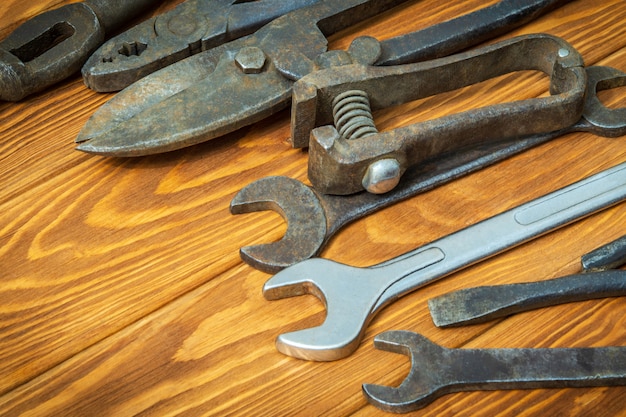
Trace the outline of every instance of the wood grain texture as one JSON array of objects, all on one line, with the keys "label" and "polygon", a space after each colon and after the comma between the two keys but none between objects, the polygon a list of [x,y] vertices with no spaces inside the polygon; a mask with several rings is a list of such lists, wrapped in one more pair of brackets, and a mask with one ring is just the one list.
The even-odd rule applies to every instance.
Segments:
[{"label": "wood grain texture", "polygon": [[[113,96],[88,91],[78,75],[19,103],[0,103],[0,415],[380,415],[362,396],[360,386],[363,382],[396,385],[410,369],[407,358],[373,349],[372,338],[383,330],[400,329],[414,330],[447,347],[548,347],[626,345],[625,300],[619,299],[597,300],[526,313],[487,324],[452,330],[436,329],[429,318],[426,300],[451,290],[478,285],[548,279],[579,270],[579,255],[626,233],[626,205],[620,205],[465,270],[403,298],[382,311],[372,323],[360,348],[351,357],[332,363],[311,363],[283,356],[274,349],[274,338],[280,333],[322,323],[325,309],[314,296],[267,302],[260,292],[267,275],[244,265],[237,254],[240,246],[280,239],[285,229],[284,221],[273,212],[231,216],[227,208],[232,197],[243,186],[266,175],[287,175],[306,182],[306,152],[288,148],[289,116],[287,111],[223,138],[172,153],[134,159],[106,158],[83,154],[73,150],[74,137],[97,108]],[[573,133],[351,224],[334,238],[322,256],[358,266],[375,264],[626,160],[624,138],[611,139]],[[582,415],[606,416],[625,415],[626,387],[607,388],[460,393],[443,397],[415,415],[509,416]],[[507,35],[546,32],[563,37],[581,52],[587,65],[611,65],[626,72],[626,2],[577,0]],[[546,94],[547,79],[533,72],[502,77],[468,88],[377,112],[377,126],[387,129],[484,105]],[[450,2],[416,0],[331,37],[330,48],[345,49],[354,37],[367,34],[383,39],[427,26],[486,5],[483,1]],[[0,4],[0,34],[4,36],[30,15],[68,2],[7,0]],[[624,88],[601,94],[607,105],[626,106]],[[180,1],[164,1],[153,14],[172,7]]]}]

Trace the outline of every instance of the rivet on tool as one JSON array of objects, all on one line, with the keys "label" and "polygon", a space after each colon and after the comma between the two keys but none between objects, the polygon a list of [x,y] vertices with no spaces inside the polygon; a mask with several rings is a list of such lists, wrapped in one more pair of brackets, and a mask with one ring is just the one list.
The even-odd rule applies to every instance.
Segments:
[{"label": "rivet on tool", "polygon": [[383,194],[393,189],[398,185],[401,175],[401,168],[399,162],[393,158],[385,158],[377,161],[369,165],[362,181],[363,188],[369,192],[375,194]]},{"label": "rivet on tool", "polygon": [[257,74],[261,72],[265,63],[266,58],[264,52],[260,48],[256,47],[244,47],[236,54],[235,59],[237,66],[241,69],[243,73],[248,74]]}]

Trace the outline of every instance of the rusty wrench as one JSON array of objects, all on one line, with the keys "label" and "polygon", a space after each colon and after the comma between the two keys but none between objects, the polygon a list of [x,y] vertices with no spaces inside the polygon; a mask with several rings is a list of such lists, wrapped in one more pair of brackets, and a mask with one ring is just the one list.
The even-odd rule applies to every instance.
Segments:
[{"label": "rusty wrench", "polygon": [[423,336],[409,331],[389,331],[375,336],[374,343],[376,348],[409,356],[412,363],[410,373],[399,387],[363,384],[363,392],[369,402],[379,408],[390,412],[403,413],[422,408],[443,395],[456,392],[479,390],[522,389],[584,387],[626,385],[626,347],[566,348],[486,349],[447,349],[432,342]]},{"label": "rusty wrench", "polygon": [[247,185],[232,200],[230,209],[233,214],[238,214],[264,210],[275,210],[287,220],[287,232],[279,242],[243,247],[240,252],[242,259],[255,268],[272,273],[319,254],[325,245],[339,229],[351,222],[383,208],[450,181],[557,137],[575,131],[584,131],[607,137],[616,137],[626,134],[626,109],[610,109],[602,105],[597,96],[598,91],[626,85],[626,74],[608,67],[587,67],[587,92],[582,116],[577,123],[560,131],[527,137],[513,142],[489,143],[475,148],[463,150],[447,157],[425,162],[408,170],[397,187],[384,195],[376,195],[365,192],[344,196],[325,195],[296,180],[285,177],[267,177]]},{"label": "rusty wrench", "polygon": [[318,258],[306,260],[281,271],[266,282],[263,289],[264,296],[270,301],[305,294],[317,295],[327,306],[327,315],[323,325],[294,332],[282,334],[277,338],[276,345],[279,351],[285,354],[303,359],[324,361],[335,360],[349,355],[357,348],[369,322],[382,308],[406,294],[463,268],[612,205],[626,199],[626,162],[435,241],[397,258],[368,268],[357,268]]}]

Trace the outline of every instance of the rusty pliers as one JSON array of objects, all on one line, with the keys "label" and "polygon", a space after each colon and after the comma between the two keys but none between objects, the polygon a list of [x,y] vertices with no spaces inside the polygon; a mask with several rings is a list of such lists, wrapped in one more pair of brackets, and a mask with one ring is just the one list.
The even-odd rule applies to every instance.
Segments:
[{"label": "rusty pliers", "polygon": [[154,4],[155,0],[87,0],[80,3],[74,3],[37,15],[20,26],[0,43],[0,100],[17,101],[31,94],[39,91],[77,72],[95,49],[104,41],[105,37],[125,22]]}]

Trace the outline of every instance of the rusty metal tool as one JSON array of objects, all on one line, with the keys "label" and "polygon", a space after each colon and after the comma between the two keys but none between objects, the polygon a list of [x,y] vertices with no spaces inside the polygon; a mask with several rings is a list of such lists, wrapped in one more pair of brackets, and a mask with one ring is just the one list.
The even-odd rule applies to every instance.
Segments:
[{"label": "rusty metal tool", "polygon": [[493,142],[466,149],[410,167],[398,185],[390,192],[379,195],[363,192],[345,196],[326,195],[296,180],[285,177],[270,177],[261,179],[246,186],[232,200],[230,209],[233,215],[263,210],[275,210],[287,220],[287,231],[279,242],[242,247],[240,251],[242,259],[255,268],[272,273],[319,254],[335,233],[350,222],[425,191],[562,135],[570,131],[584,131],[607,137],[616,137],[626,134],[626,109],[609,109],[601,103],[597,96],[597,91],[626,85],[626,75],[620,71],[606,67],[590,67],[585,69],[587,74],[587,87],[582,117],[571,126],[559,131],[538,135],[534,135],[510,142]]},{"label": "rusty metal tool", "polygon": [[131,19],[155,3],[155,0],[87,0],[82,2],[70,4],[39,14],[21,25],[6,38],[0,42],[0,100],[17,101],[56,83],[79,71],[82,65],[104,40],[106,36],[118,29],[123,23]]},{"label": "rusty metal tool", "polygon": [[[406,0],[348,0],[340,1],[322,0],[314,5],[294,11],[278,18],[246,37],[197,54],[155,72],[122,91],[93,115],[77,137],[77,150],[109,156],[137,156],[170,151],[206,141],[255,123],[289,105],[293,84],[305,75],[323,68],[350,63],[354,60],[371,60],[371,56],[363,55],[359,42],[349,51],[327,51],[327,35],[402,3]],[[402,37],[383,41],[380,57],[384,62],[403,63],[435,58],[441,53],[453,53],[507,31],[567,2],[567,0],[503,0],[495,5]]]},{"label": "rusty metal tool", "polygon": [[326,319],[320,326],[279,335],[276,341],[277,350],[287,355],[308,360],[327,361],[339,359],[351,354],[358,346],[369,322],[382,308],[406,294],[461,269],[610,206],[626,199],[626,162],[618,165],[551,193],[444,237],[384,263],[366,268],[357,268],[320,258],[308,259],[279,272],[265,283],[263,293],[268,301],[307,294],[315,295],[323,301],[327,309]]},{"label": "rusty metal tool", "polygon": [[617,346],[586,348],[524,348],[468,349],[449,349],[436,344],[423,336],[409,331],[389,331],[377,335],[374,340],[375,347],[381,350],[407,355],[411,360],[411,369],[405,380],[397,387],[363,384],[362,389],[367,401],[386,412],[405,413],[425,407],[441,396],[456,392],[487,390],[529,389],[550,388],[572,388],[626,385],[626,347]]},{"label": "rusty metal tool", "polygon": [[626,270],[609,270],[626,262],[626,236],[582,257],[588,260],[590,256],[594,256],[593,269],[589,270],[583,265],[582,273],[558,278],[535,282],[469,288],[456,291],[428,300],[431,316],[436,326],[443,328],[482,323],[498,318],[521,312],[559,304],[601,298],[622,296],[626,295]]},{"label": "rusty metal tool", "polygon": [[[294,87],[291,116],[299,123],[292,123],[292,139],[302,144],[309,141],[309,179],[318,191],[329,194],[351,194],[365,189],[373,193],[384,193],[394,188],[408,167],[465,148],[492,141],[516,140],[530,135],[556,131],[566,132],[581,116],[586,85],[582,58],[574,48],[562,39],[546,34],[520,36],[467,52],[421,63],[388,67],[377,67],[355,63],[316,72],[301,79]],[[493,105],[462,112],[384,132],[377,132],[371,111],[449,91],[521,70],[539,70],[550,76],[550,96]],[[376,41],[372,39],[371,51],[379,49]]]},{"label": "rusty metal tool", "polygon": [[85,84],[91,89],[101,92],[119,91],[148,74],[193,55],[250,34],[272,20],[291,11],[317,3],[320,0],[262,0],[250,2],[242,2],[234,0],[187,0],[172,10],[143,22],[104,43],[87,61],[81,70]]}]

